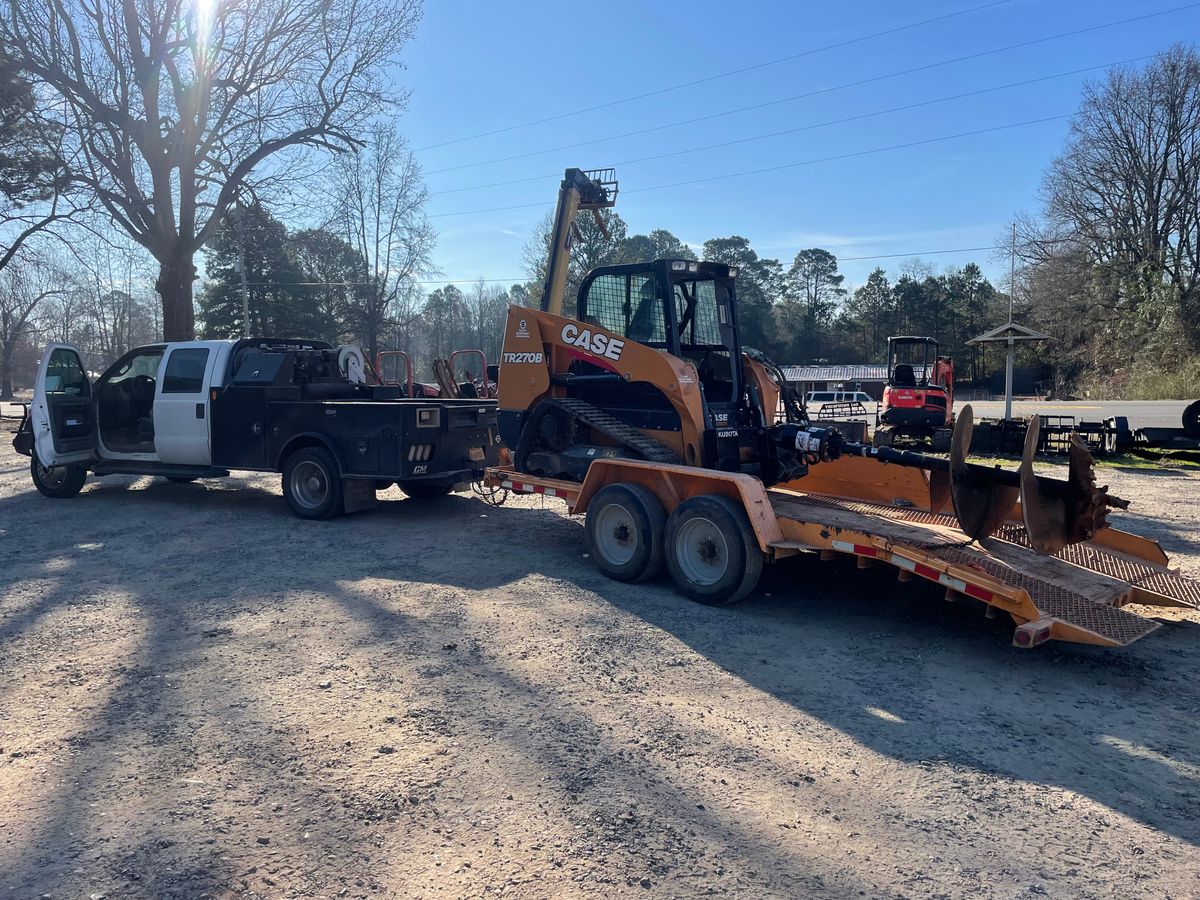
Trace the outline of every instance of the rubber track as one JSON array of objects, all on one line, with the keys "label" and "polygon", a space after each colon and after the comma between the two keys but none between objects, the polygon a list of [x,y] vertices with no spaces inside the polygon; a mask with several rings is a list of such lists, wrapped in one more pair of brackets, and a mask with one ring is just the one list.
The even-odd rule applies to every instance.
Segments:
[{"label": "rubber track", "polygon": [[630,448],[649,461],[670,464],[677,464],[681,461],[676,453],[664,444],[623,422],[601,409],[584,401],[572,398],[564,398],[550,401],[566,411],[576,419],[591,428],[598,430],[624,446]]}]

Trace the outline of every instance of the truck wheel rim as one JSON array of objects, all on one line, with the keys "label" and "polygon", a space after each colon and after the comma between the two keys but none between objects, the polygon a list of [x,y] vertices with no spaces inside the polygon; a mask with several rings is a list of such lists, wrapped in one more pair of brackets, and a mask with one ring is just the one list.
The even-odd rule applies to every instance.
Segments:
[{"label": "truck wheel rim", "polygon": [[66,467],[48,467],[40,463],[38,463],[39,479],[49,487],[56,488],[61,486],[65,479]]},{"label": "truck wheel rim", "polygon": [[597,523],[595,531],[596,549],[606,562],[618,566],[626,565],[634,558],[638,547],[637,531],[634,525],[633,517],[625,507],[616,503],[610,503],[601,508],[597,514]]},{"label": "truck wheel rim", "polygon": [[685,522],[678,530],[675,542],[675,555],[680,569],[690,583],[702,586],[710,586],[720,581],[728,571],[730,563],[729,547],[725,537],[715,523],[705,517],[694,517]]},{"label": "truck wheel rim", "polygon": [[322,467],[313,462],[303,461],[296,465],[292,475],[292,493],[297,502],[309,509],[315,509],[321,506],[327,498],[329,491],[329,483],[327,474]]}]

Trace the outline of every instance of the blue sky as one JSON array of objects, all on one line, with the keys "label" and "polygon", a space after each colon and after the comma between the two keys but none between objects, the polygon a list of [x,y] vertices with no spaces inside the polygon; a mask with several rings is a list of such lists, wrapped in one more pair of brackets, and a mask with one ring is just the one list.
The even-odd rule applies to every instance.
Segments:
[{"label": "blue sky", "polygon": [[[481,138],[432,146],[758,64],[984,5],[989,0],[728,3],[711,0],[651,3],[615,0],[596,5],[428,0],[418,38],[407,50],[397,78],[413,95],[399,124],[423,166],[432,194],[428,210],[440,234],[434,261],[447,279],[525,277],[520,254],[532,230],[553,202],[563,168],[617,166],[622,192],[617,209],[634,233],[664,227],[696,247],[707,238],[743,234],[761,254],[789,262],[799,249],[819,245],[838,255],[850,283],[861,283],[876,264],[895,272],[904,258],[850,261],[846,258],[994,245],[1015,211],[1037,211],[1040,176],[1067,136],[1068,120],[1059,119],[911,147],[665,189],[646,188],[850,154],[1075,112],[1085,80],[1103,77],[1102,69],[821,127],[814,125],[1148,55],[1200,34],[1200,6],[889,78],[892,73],[1186,5],[1185,0],[1015,0],[643,99]],[[995,280],[1002,280],[1008,263],[993,251],[926,256],[940,268],[977,260]],[[787,130],[793,133],[645,162],[632,160]],[[543,153],[539,151],[715,114],[705,121]],[[821,93],[741,113],[733,109],[815,92]],[[528,177],[534,180],[475,190],[458,190]],[[528,204],[536,207],[444,215]],[[473,165],[526,153],[527,158]]]}]

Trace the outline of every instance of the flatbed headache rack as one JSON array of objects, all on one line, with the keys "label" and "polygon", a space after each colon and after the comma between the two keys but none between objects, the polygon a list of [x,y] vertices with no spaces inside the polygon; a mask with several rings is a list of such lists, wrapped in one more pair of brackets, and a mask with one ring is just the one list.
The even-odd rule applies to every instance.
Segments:
[{"label": "flatbed headache rack", "polygon": [[596,460],[583,483],[529,476],[504,468],[487,469],[484,483],[518,493],[540,494],[563,500],[572,514],[586,513],[588,499],[607,483],[634,482],[655,491],[668,513],[682,501],[698,493],[720,493],[742,503],[768,562],[802,553],[816,553],[823,561],[851,555],[861,568],[883,563],[895,567],[900,582],[920,578],[944,588],[947,601],[968,597],[982,603],[989,618],[1003,611],[1015,621],[1014,646],[1029,649],[1052,639],[1120,648],[1158,629],[1162,624],[1126,608],[1129,604],[1200,609],[1200,585],[1177,574],[1156,542],[1112,528],[1097,532],[1093,540],[1067,547],[1053,557],[1041,556],[1030,548],[1019,520],[1010,522],[994,537],[973,543],[960,531],[953,515],[928,509],[928,487],[921,472],[910,470],[898,483],[894,466],[886,485],[873,480],[862,460],[843,458],[791,486],[811,481],[811,490],[766,488],[752,476],[630,460]]}]

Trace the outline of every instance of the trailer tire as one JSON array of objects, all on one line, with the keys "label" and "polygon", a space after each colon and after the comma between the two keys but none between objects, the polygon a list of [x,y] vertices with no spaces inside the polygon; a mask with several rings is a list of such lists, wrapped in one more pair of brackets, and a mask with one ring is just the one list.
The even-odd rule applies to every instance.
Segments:
[{"label": "trailer tire", "polygon": [[893,446],[894,442],[894,432],[889,428],[876,428],[872,435],[872,445],[877,448],[889,448]]},{"label": "trailer tire", "polygon": [[1183,431],[1190,437],[1200,439],[1200,400],[1196,400],[1189,404],[1185,409],[1182,416]]},{"label": "trailer tire", "polygon": [[667,521],[665,554],[668,571],[677,587],[692,600],[709,605],[729,605],[744,599],[756,586],[762,573],[764,557],[744,509],[732,499],[718,495],[702,495],[686,500],[677,507]]},{"label": "trailer tire", "polygon": [[35,488],[44,496],[55,499],[66,499],[76,496],[81,490],[86,480],[87,472],[86,467],[76,464],[52,467],[43,466],[37,456],[36,451],[32,451],[30,465],[31,475]]},{"label": "trailer tire", "polygon": [[664,562],[664,543],[667,517],[661,503],[652,491],[641,485],[630,483],[616,483],[603,487],[589,502],[585,520],[585,543],[589,553],[601,573],[614,580],[631,583],[648,580],[661,573]]},{"label": "trailer tire", "polygon": [[293,513],[302,519],[329,519],[338,516],[343,510],[342,480],[336,461],[330,452],[322,447],[310,446],[298,450],[290,455],[284,465],[282,480],[283,493]]},{"label": "trailer tire", "polygon": [[948,428],[938,428],[933,431],[931,437],[931,443],[932,451],[936,453],[949,453],[951,449],[953,430]]},{"label": "trailer tire", "polygon": [[430,499],[447,495],[453,490],[453,485],[439,482],[411,481],[400,481],[398,483],[402,491],[409,497],[413,499]]}]

